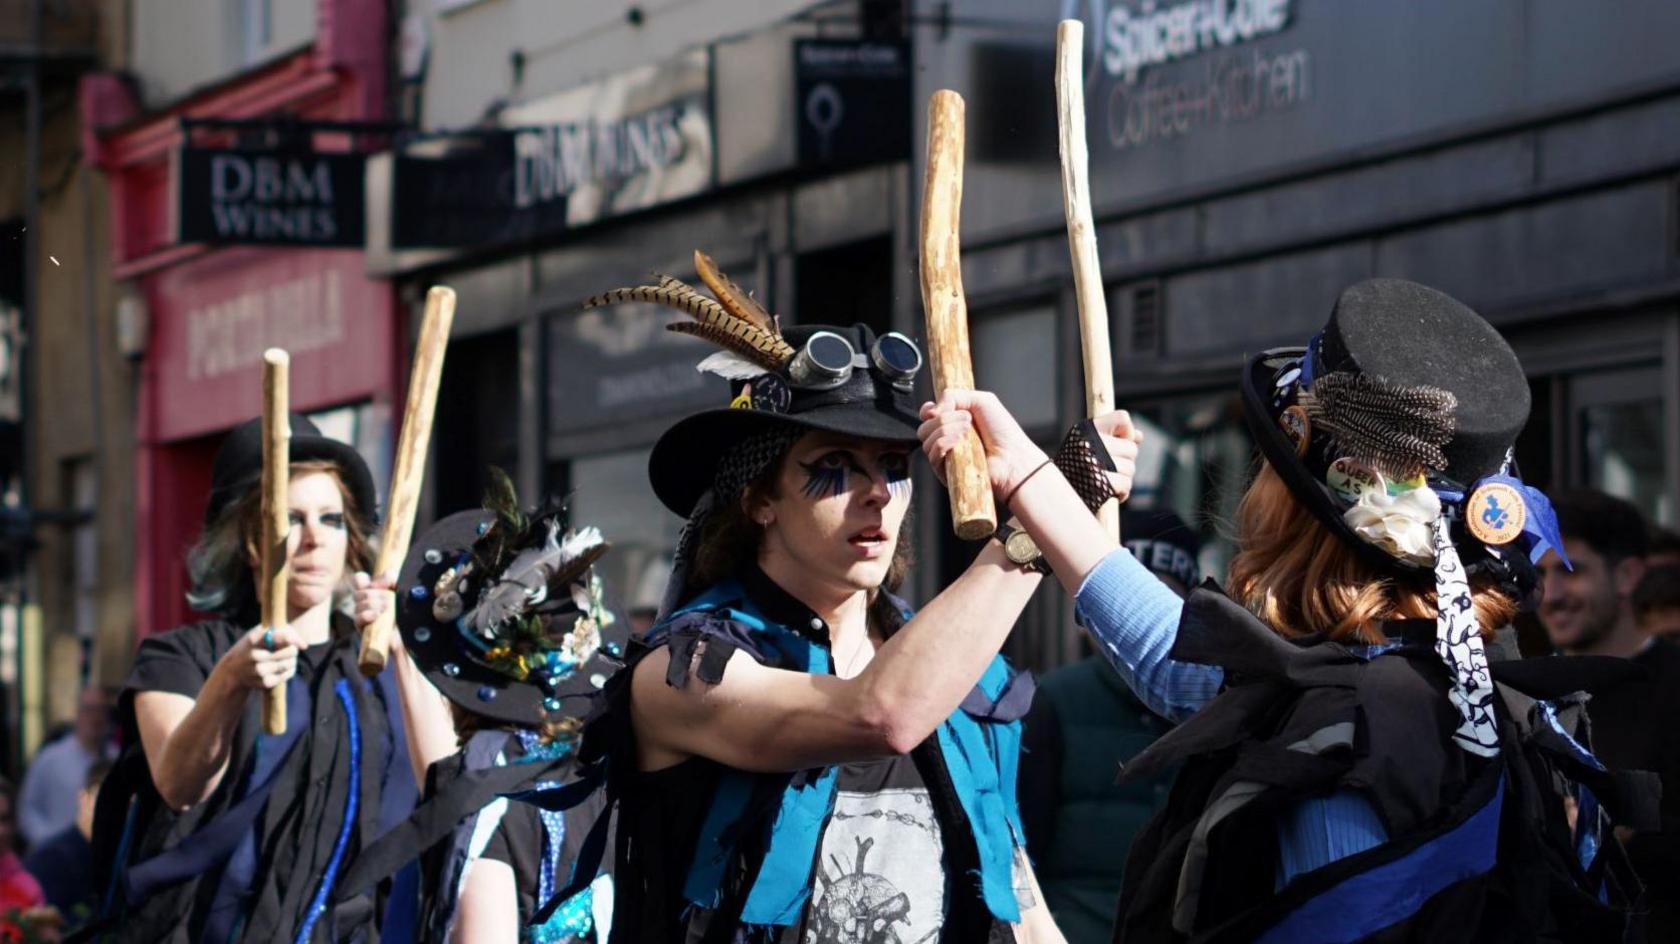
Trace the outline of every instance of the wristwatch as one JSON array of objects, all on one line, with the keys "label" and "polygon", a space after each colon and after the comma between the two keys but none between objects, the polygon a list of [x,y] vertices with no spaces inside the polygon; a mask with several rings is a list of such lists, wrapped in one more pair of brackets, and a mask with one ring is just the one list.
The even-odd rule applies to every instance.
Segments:
[{"label": "wristwatch", "polygon": [[994,535],[1001,543],[1006,556],[1009,560],[1025,569],[1048,575],[1051,569],[1036,542],[1028,532],[1007,521],[1000,524]]}]

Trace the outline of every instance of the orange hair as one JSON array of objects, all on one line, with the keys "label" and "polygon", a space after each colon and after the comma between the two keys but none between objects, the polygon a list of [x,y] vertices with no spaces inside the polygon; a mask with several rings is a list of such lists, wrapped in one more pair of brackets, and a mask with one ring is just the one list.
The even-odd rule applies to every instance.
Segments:
[{"label": "orange hair", "polygon": [[[1230,595],[1287,639],[1321,633],[1336,641],[1378,642],[1382,639],[1381,624],[1388,619],[1436,618],[1435,593],[1396,582],[1360,557],[1327,529],[1297,501],[1269,463],[1264,462],[1237,509],[1238,550],[1229,567],[1228,586]],[[1489,578],[1477,577],[1470,581],[1475,612],[1485,637],[1509,623],[1518,611],[1516,603],[1493,587]]]}]

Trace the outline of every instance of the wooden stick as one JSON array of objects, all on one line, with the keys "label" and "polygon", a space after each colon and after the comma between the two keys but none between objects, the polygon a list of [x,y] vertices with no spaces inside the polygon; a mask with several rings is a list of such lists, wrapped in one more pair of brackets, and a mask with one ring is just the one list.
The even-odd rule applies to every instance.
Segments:
[{"label": "wooden stick", "polygon": [[[434,286],[429,290],[416,348],[394,467],[386,523],[374,576],[384,575],[399,568],[408,552],[425,468],[443,362],[456,304],[456,293],[446,286]],[[364,630],[358,665],[365,676],[377,676],[387,662],[395,615],[394,608],[388,609]]]},{"label": "wooden stick", "polygon": [[[1083,45],[1083,22],[1069,18],[1058,25],[1056,47],[1056,83],[1060,154],[1066,223],[1073,268],[1083,359],[1087,416],[1094,417],[1115,410],[1114,385],[1106,297],[1098,255],[1089,184],[1082,59]],[[1119,536],[1119,503],[1111,499],[1098,510],[1099,521],[1109,533]]]},{"label": "wooden stick", "polygon": [[[288,625],[287,588],[290,574],[288,548],[289,522],[289,355],[284,349],[270,348],[263,353],[263,459],[261,479],[261,571],[258,585],[261,601],[261,624],[269,629]],[[265,734],[282,735],[287,729],[287,682],[266,690],[262,710],[262,722]]]},{"label": "wooden stick", "polygon": [[[955,91],[939,90],[929,100],[927,151],[920,234],[920,274],[935,397],[950,389],[972,389],[974,384],[960,256],[960,219],[964,150],[964,101]],[[948,456],[945,469],[955,533],[963,540],[982,540],[997,530],[997,518],[984,449],[977,435],[971,432],[966,441]]]}]

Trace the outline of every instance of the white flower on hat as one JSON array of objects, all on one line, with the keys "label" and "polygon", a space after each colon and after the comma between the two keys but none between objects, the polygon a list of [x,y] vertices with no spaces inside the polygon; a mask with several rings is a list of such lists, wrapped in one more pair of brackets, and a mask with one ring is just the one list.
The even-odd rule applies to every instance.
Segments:
[{"label": "white flower on hat", "polygon": [[1421,564],[1433,563],[1436,556],[1432,541],[1432,525],[1441,515],[1441,500],[1432,488],[1421,486],[1391,496],[1384,490],[1373,489],[1363,492],[1356,503],[1344,512],[1344,521],[1363,539],[1402,559]]}]

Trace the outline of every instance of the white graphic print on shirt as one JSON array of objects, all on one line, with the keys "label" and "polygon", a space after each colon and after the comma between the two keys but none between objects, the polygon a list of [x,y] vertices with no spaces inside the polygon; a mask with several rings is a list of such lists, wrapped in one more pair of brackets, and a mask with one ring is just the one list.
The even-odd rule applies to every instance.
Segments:
[{"label": "white graphic print on shirt", "polygon": [[946,909],[946,889],[941,832],[926,788],[909,788],[864,793],[838,792],[833,813],[822,839],[807,926],[806,944],[931,944],[938,939]]}]

